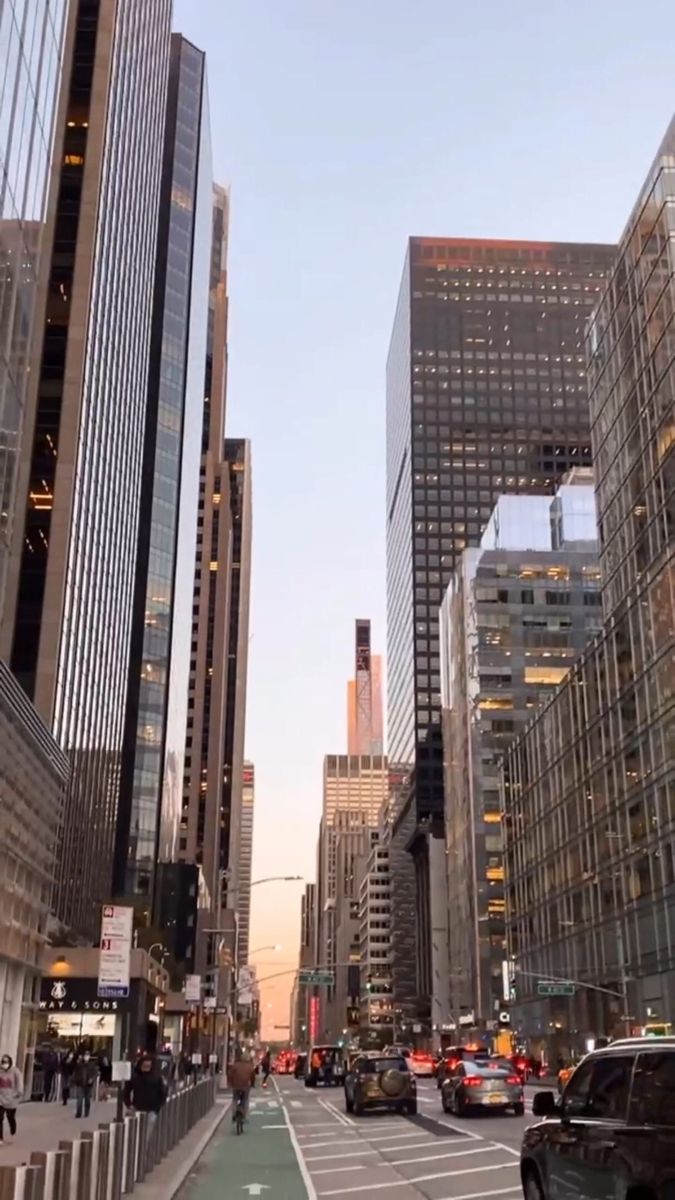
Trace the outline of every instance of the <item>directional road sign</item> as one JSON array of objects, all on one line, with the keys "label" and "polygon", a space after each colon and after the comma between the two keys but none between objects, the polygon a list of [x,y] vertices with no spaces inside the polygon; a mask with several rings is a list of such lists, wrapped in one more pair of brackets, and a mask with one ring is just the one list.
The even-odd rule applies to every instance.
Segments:
[{"label": "directional road sign", "polygon": [[329,971],[323,971],[303,970],[299,972],[299,983],[304,985],[313,986],[329,986],[333,984],[334,980],[333,973]]},{"label": "directional road sign", "polygon": [[538,981],[537,988],[538,995],[551,997],[568,996],[573,996],[575,993],[575,985],[572,983]]}]

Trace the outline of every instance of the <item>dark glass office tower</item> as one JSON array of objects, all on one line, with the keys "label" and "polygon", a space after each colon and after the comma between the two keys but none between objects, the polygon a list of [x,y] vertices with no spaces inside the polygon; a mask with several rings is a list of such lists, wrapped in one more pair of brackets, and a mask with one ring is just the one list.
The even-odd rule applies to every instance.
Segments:
[{"label": "dark glass office tower", "polygon": [[224,758],[221,815],[220,865],[222,870],[228,872],[227,884],[235,909],[239,903],[239,892],[244,881],[241,870],[242,808],[249,627],[252,521],[251,449],[248,440],[225,438],[224,455],[229,477],[229,490],[232,531],[232,553],[230,566],[229,623],[227,638],[227,679],[224,736]]},{"label": "dark glass office tower", "polygon": [[114,893],[131,899],[150,915],[156,859],[170,860],[176,856],[182,801],[182,784],[191,636],[192,578],[179,564],[193,562],[195,546],[210,270],[212,174],[205,55],[179,35],[172,35],[149,378],[141,496],[142,521],[139,526],[131,649],[115,852]]},{"label": "dark glass office tower", "polygon": [[68,925],[95,936],[100,925],[99,903],[110,891],[129,654],[146,405],[170,37],[171,0],[139,5],[128,0],[74,0],[69,13],[44,247],[46,293],[35,320],[36,364],[26,396],[27,429],[20,469],[23,485],[13,536],[13,554],[8,573],[6,616],[11,668],[71,760],[60,856],[56,913]]},{"label": "dark glass office tower", "polygon": [[442,862],[434,843],[443,837],[443,786],[438,615],[441,600],[463,549],[477,544],[497,496],[503,492],[551,493],[565,470],[590,462],[589,418],[584,349],[584,327],[613,256],[612,246],[421,238],[409,241],[387,367],[387,508],[388,720],[390,760],[410,764],[410,794],[397,819],[401,824],[413,809],[415,831],[407,842],[416,859],[417,878],[419,1019],[430,1020],[432,862]]}]

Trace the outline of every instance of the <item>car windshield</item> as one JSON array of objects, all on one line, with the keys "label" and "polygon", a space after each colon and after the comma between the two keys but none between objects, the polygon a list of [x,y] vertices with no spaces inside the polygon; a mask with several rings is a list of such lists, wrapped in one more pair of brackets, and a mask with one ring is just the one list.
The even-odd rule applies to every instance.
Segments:
[{"label": "car windshield", "polygon": [[369,1074],[376,1074],[384,1071],[393,1070],[406,1071],[407,1067],[406,1060],[402,1057],[382,1057],[384,1058],[370,1059],[365,1062],[365,1072]]}]

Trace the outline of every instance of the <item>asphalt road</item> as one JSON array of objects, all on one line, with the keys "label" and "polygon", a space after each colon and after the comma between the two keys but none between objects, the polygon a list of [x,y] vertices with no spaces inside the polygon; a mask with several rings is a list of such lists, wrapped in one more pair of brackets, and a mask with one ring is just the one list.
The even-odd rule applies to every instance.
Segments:
[{"label": "asphalt road", "polygon": [[526,1092],[526,1117],[482,1115],[465,1118],[448,1117],[441,1110],[440,1095],[433,1080],[418,1080],[418,1116],[410,1117],[376,1111],[358,1118],[345,1114],[343,1089],[305,1089],[302,1082],[289,1077],[277,1077],[268,1091],[255,1090],[248,1129],[241,1139],[233,1137],[227,1118],[179,1200],[211,1200],[256,1194],[265,1200],[320,1200],[324,1197],[367,1200],[441,1200],[522,1200],[518,1163],[522,1133],[529,1121],[534,1088]]}]

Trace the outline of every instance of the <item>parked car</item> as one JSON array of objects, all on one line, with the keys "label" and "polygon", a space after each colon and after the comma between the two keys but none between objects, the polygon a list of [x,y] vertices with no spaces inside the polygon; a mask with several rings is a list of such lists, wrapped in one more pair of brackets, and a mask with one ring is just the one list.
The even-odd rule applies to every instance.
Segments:
[{"label": "parked car", "polygon": [[342,1048],[336,1045],[312,1046],[305,1069],[305,1087],[313,1088],[319,1085],[330,1086],[343,1086],[345,1078],[345,1063]]},{"label": "parked car", "polygon": [[525,1131],[521,1155],[521,1173],[525,1200],[585,1200],[589,1197],[636,1198],[640,1200],[669,1200],[675,1193],[675,1038],[642,1038],[619,1040],[586,1056],[567,1082],[559,1100],[551,1090],[534,1095],[533,1115],[540,1119]]},{"label": "parked car", "polygon": [[437,1065],[435,1073],[439,1090],[445,1078],[463,1060],[476,1061],[481,1061],[489,1059],[489,1051],[487,1046],[475,1043],[467,1046],[460,1046],[446,1047],[442,1052],[442,1056]]},{"label": "parked car", "polygon": [[503,1113],[511,1109],[516,1116],[523,1116],[525,1111],[523,1086],[521,1078],[512,1067],[507,1069],[488,1060],[479,1062],[467,1060],[457,1064],[443,1082],[441,1090],[443,1112],[464,1116],[479,1108],[489,1108]]},{"label": "parked car", "polygon": [[386,1052],[360,1054],[354,1061],[345,1078],[345,1106],[347,1112],[359,1116],[368,1108],[385,1107],[412,1115],[417,1113],[416,1079],[404,1056]]},{"label": "parked car", "polygon": [[307,1058],[308,1057],[306,1053],[297,1053],[293,1073],[295,1078],[299,1079],[304,1077],[306,1068]]}]

